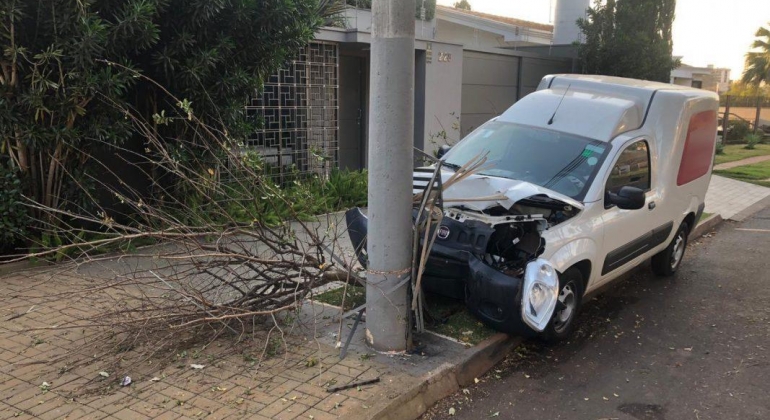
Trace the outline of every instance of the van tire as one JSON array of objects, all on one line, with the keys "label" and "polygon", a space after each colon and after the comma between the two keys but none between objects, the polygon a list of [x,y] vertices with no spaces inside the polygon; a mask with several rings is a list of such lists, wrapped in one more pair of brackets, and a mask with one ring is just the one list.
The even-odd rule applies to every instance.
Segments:
[{"label": "van tire", "polygon": [[659,276],[666,277],[674,275],[681,264],[685,253],[689,231],[689,225],[683,221],[674,237],[668,247],[659,253],[652,257],[652,269],[655,274]]},{"label": "van tire", "polygon": [[[553,314],[550,322],[540,335],[542,339],[548,342],[554,343],[562,341],[570,337],[575,327],[575,322],[581,307],[584,290],[584,280],[581,271],[576,267],[571,267],[559,276],[559,301],[568,306],[559,311],[559,305]],[[563,313],[566,310],[570,310],[568,314]]]}]

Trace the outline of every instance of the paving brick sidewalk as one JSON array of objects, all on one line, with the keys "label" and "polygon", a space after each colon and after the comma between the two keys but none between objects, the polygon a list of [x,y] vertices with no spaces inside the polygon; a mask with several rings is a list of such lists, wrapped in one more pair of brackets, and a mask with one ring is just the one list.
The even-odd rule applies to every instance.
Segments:
[{"label": "paving brick sidewalk", "polygon": [[[36,272],[0,276],[0,418],[87,419],[201,419],[247,418],[252,419],[312,419],[357,418],[376,402],[397,396],[399,391],[420,380],[424,372],[411,360],[399,361],[401,368],[395,368],[386,355],[368,355],[359,333],[346,360],[339,360],[339,352],[332,347],[331,331],[336,330],[335,316],[338,312],[328,307],[313,305],[314,316],[325,321],[326,326],[302,324],[286,334],[286,352],[256,364],[242,354],[228,354],[227,349],[232,340],[220,340],[201,350],[196,360],[188,356],[169,366],[126,366],[126,373],[112,372],[106,380],[98,374],[105,367],[99,358],[94,359],[82,366],[68,368],[66,359],[52,362],[56,357],[78,348],[95,352],[95,332],[90,329],[60,330],[31,330],[37,328],[62,324],[75,317],[87,314],[92,307],[88,300],[49,299],[57,294],[85,286],[89,280],[76,275],[40,274]],[[378,377],[383,382],[332,393],[325,391],[330,386],[337,386]],[[123,374],[135,375],[131,386],[120,387],[117,382]],[[99,385],[99,393],[82,394],[79,390]],[[191,363],[206,364],[200,371],[189,367]],[[263,348],[254,343],[253,352],[259,355]]]},{"label": "paving brick sidewalk", "polygon": [[705,212],[721,215],[723,219],[731,219],[743,211],[765,199],[770,196],[770,188],[768,188],[716,175],[713,175],[707,192]]}]

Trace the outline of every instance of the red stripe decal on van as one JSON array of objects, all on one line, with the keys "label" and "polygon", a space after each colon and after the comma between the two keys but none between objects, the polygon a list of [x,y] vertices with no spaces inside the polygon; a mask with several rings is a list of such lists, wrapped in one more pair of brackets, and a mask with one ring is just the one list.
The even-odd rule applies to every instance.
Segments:
[{"label": "red stripe decal on van", "polygon": [[707,111],[696,114],[692,116],[689,124],[681,162],[677,179],[677,185],[680,186],[690,182],[701,177],[707,173],[712,164],[717,132],[717,117],[715,111]]}]

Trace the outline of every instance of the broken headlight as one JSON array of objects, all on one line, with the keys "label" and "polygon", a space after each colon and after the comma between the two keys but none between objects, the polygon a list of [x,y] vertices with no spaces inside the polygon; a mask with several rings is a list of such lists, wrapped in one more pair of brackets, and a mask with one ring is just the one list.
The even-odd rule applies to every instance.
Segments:
[{"label": "broken headlight", "polygon": [[538,259],[527,264],[524,277],[524,286],[522,296],[522,320],[530,327],[534,330],[540,332],[544,330],[550,320],[555,309],[558,298],[559,290],[559,282],[557,273],[551,264],[546,259]]}]

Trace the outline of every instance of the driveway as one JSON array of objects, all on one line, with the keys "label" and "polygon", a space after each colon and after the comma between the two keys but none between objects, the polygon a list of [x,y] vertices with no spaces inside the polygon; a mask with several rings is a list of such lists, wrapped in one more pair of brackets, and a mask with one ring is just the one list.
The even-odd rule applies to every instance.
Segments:
[{"label": "driveway", "polygon": [[716,235],[693,242],[677,277],[667,279],[655,278],[646,265],[635,271],[628,279],[586,305],[580,319],[581,327],[572,341],[551,347],[534,342],[525,344],[475,385],[443,401],[426,414],[425,419],[473,419],[494,418],[523,420],[578,419],[656,420],[675,419],[768,419],[770,413],[770,310],[770,207],[741,223],[725,222]]}]

